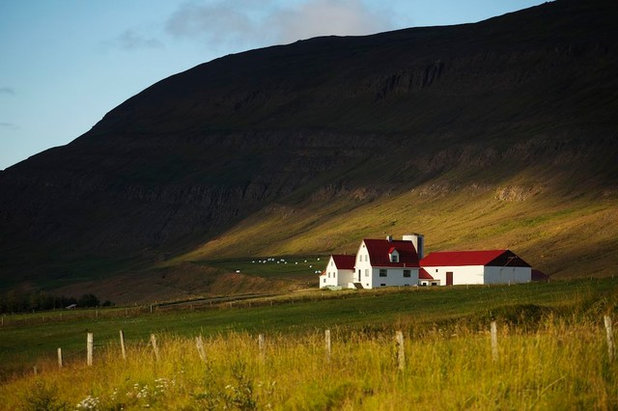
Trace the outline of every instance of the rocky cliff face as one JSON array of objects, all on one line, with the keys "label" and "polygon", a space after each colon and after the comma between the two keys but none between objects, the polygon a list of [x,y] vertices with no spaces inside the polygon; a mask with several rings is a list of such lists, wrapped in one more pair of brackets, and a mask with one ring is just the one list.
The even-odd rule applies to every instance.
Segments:
[{"label": "rocky cliff face", "polygon": [[[143,255],[145,265],[158,258],[211,238],[252,213],[276,202],[323,201],[325,194],[374,198],[390,191],[408,189],[447,172],[465,174],[467,170],[485,170],[488,185],[535,164],[554,170],[575,169],[601,184],[616,185],[618,60],[616,45],[618,8],[613,1],[558,1],[476,24],[447,27],[410,29],[364,37],[325,37],[228,56],[199,66],[159,82],[112,110],[93,129],[68,145],[43,152],[0,173],[0,241],[4,279],[30,273],[35,276],[64,270],[62,263],[94,255],[115,260]],[[503,200],[517,200],[527,194],[507,187],[495,194]]]}]

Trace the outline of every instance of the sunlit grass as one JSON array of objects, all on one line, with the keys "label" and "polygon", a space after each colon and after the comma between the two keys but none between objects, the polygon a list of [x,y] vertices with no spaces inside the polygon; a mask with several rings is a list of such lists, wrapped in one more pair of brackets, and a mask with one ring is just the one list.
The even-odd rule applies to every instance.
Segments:
[{"label": "sunlit grass", "polygon": [[74,409],[81,403],[82,409],[94,404],[99,409],[282,409],[543,409],[586,408],[608,409],[618,406],[617,364],[609,362],[603,328],[598,322],[584,319],[560,319],[549,316],[542,319],[535,331],[526,331],[500,324],[498,359],[492,359],[489,333],[466,325],[422,330],[405,329],[405,370],[398,371],[393,329],[371,332],[332,329],[332,356],[327,359],[322,329],[294,336],[280,334],[266,334],[264,350],[260,352],[256,334],[234,333],[203,338],[207,362],[201,362],[194,339],[165,334],[158,336],[161,360],[156,361],[147,340],[130,341],[126,360],[122,360],[117,342],[96,349],[94,366],[88,367],[76,360],[59,370],[53,360],[41,365],[37,376],[25,376],[6,382],[0,389],[0,406],[4,409],[27,409],[42,403]]}]

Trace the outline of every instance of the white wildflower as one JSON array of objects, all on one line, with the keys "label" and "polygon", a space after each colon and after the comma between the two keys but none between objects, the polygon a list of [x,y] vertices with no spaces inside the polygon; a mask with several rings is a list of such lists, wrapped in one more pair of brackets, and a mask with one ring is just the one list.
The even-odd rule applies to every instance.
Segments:
[{"label": "white wildflower", "polygon": [[88,395],[88,396],[78,403],[76,407],[76,410],[97,410],[100,403],[100,400],[96,397],[94,397],[90,395]]}]

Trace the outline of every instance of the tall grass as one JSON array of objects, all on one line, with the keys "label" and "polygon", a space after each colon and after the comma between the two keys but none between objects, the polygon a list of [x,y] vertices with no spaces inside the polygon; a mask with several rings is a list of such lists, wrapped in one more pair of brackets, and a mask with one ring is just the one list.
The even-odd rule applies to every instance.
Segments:
[{"label": "tall grass", "polygon": [[323,331],[319,330],[300,335],[267,335],[264,352],[260,352],[256,336],[248,333],[234,333],[203,338],[207,361],[201,362],[193,338],[164,335],[158,336],[161,360],[157,362],[147,341],[134,342],[128,347],[127,360],[122,360],[118,344],[110,343],[97,350],[93,367],[75,362],[60,369],[52,362],[41,364],[38,376],[24,376],[6,382],[0,389],[0,406],[4,409],[35,409],[42,404],[49,409],[216,409],[536,409],[558,408],[610,409],[618,407],[617,363],[608,360],[604,330],[601,324],[590,320],[554,318],[549,314],[532,330],[499,325],[499,357],[492,359],[489,333],[465,324],[455,324],[447,328],[408,329],[404,331],[406,360],[404,372],[398,371],[394,332],[332,329],[332,355],[329,362],[325,354]]}]

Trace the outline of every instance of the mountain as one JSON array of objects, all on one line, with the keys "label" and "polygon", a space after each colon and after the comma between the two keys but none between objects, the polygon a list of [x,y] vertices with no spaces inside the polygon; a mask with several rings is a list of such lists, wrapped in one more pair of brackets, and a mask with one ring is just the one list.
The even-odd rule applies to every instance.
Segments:
[{"label": "mountain", "polygon": [[[560,0],[473,24],[408,29],[360,37],[323,37],[226,56],[162,80],[113,109],[89,131],[67,145],[42,152],[0,173],[0,282],[7,288],[55,288],[83,283],[84,289],[109,284],[104,297],[131,299],[132,286],[161,273],[195,272],[193,279],[203,276],[195,261],[230,257],[353,251],[361,237],[422,231],[430,249],[512,248],[532,264],[555,276],[608,275],[617,262],[618,104],[618,4],[608,0]],[[184,295],[209,286],[188,281],[186,287],[167,283],[172,295]]]}]

